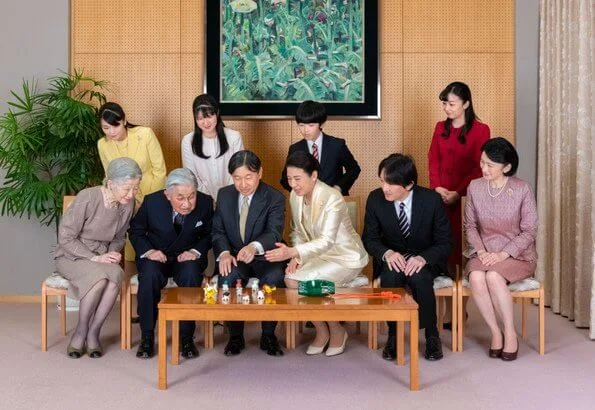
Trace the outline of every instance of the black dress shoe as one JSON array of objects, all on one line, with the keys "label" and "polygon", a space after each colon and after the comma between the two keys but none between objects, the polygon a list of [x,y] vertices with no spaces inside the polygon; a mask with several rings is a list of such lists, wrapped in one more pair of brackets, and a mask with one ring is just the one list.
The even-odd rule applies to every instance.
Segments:
[{"label": "black dress shoe", "polygon": [[266,351],[267,354],[273,356],[282,356],[285,354],[281,348],[275,335],[262,335],[260,341],[260,349]]},{"label": "black dress shoe", "polygon": [[142,339],[138,349],[136,355],[137,358],[146,359],[152,358],[154,355],[154,339],[150,337],[147,337]]},{"label": "black dress shoe", "polygon": [[240,354],[245,347],[245,342],[243,336],[231,336],[227,344],[224,349],[224,354],[227,356],[232,356]]},{"label": "black dress shoe", "polygon": [[385,346],[382,352],[382,356],[385,360],[394,361],[396,358],[396,337],[393,335],[389,335]]},{"label": "black dress shoe", "polygon": [[181,345],[181,353],[182,357],[189,359],[195,358],[199,356],[199,353],[192,338],[188,339],[186,339],[182,340]]},{"label": "black dress shoe", "polygon": [[442,359],[443,357],[441,342],[440,338],[436,336],[431,336],[426,339],[426,343],[425,358],[431,361],[436,361]]}]

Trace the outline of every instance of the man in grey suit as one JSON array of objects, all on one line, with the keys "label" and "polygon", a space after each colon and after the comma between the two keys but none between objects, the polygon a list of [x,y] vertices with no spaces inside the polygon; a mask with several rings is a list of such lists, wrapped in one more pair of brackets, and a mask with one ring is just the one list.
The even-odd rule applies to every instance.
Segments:
[{"label": "man in grey suit", "polygon": [[[275,248],[277,243],[281,242],[284,224],[285,198],[280,192],[261,181],[262,173],[261,162],[257,155],[250,151],[244,150],[235,153],[230,159],[228,170],[235,184],[219,189],[213,224],[212,235],[214,253],[219,264],[220,281],[227,281],[230,287],[235,287],[237,280],[241,280],[244,287],[249,277],[259,278],[260,285],[284,287],[284,272],[285,264],[281,262],[269,262],[264,259],[264,252]],[[245,347],[243,334],[244,322],[228,321],[230,338],[224,350],[226,356],[238,355]],[[277,322],[263,322],[260,348],[273,356],[284,355],[274,334]]]}]

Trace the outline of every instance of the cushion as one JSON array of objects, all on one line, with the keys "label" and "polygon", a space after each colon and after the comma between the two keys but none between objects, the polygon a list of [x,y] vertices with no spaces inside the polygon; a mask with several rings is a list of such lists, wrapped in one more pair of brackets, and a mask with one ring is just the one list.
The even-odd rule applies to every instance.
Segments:
[{"label": "cushion", "polygon": [[63,277],[56,272],[54,272],[54,273],[47,278],[46,278],[45,282],[46,286],[57,289],[68,289],[70,284],[68,280]]},{"label": "cushion", "polygon": [[[130,285],[133,286],[138,286],[138,275],[133,275],[130,279]],[[172,277],[170,277],[165,287],[166,288],[172,288],[177,287]]]},{"label": "cushion", "polygon": [[[512,292],[518,292],[538,289],[541,285],[539,281],[534,278],[527,278],[522,280],[508,285],[508,289]],[[469,282],[467,278],[464,278],[462,284],[465,287],[470,287]]]},{"label": "cushion", "polygon": [[451,278],[447,276],[442,275],[435,278],[433,284],[433,288],[436,289],[441,289],[445,288],[452,287],[454,286],[454,282]]}]

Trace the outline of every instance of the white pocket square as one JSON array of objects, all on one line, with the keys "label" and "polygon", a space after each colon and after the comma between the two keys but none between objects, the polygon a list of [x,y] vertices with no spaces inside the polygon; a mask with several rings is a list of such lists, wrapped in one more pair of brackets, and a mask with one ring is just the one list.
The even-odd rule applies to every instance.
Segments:
[{"label": "white pocket square", "polygon": [[202,221],[198,221],[195,225],[195,229],[196,228],[200,226],[203,225]]}]

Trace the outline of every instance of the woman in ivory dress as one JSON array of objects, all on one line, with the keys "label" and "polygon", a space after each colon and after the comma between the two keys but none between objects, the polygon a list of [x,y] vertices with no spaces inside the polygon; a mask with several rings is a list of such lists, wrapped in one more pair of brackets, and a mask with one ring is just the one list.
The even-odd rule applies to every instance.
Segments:
[{"label": "woman in ivory dress", "polygon": [[[319,162],[309,153],[298,150],[289,156],[286,163],[288,182],[292,189],[290,198],[293,226],[291,236],[293,248],[279,243],[276,249],[265,252],[265,258],[270,261],[289,260],[286,270],[285,280],[287,287],[294,288],[298,287],[299,282],[316,279],[333,281],[337,287],[348,287],[362,279],[361,271],[368,264],[368,256],[359,236],[353,227],[342,193],[318,180]],[[344,350],[347,338],[347,331],[337,322],[313,322],[316,329],[316,336],[312,344],[308,347],[307,354],[321,354],[328,344],[326,356],[340,355]]]}]

